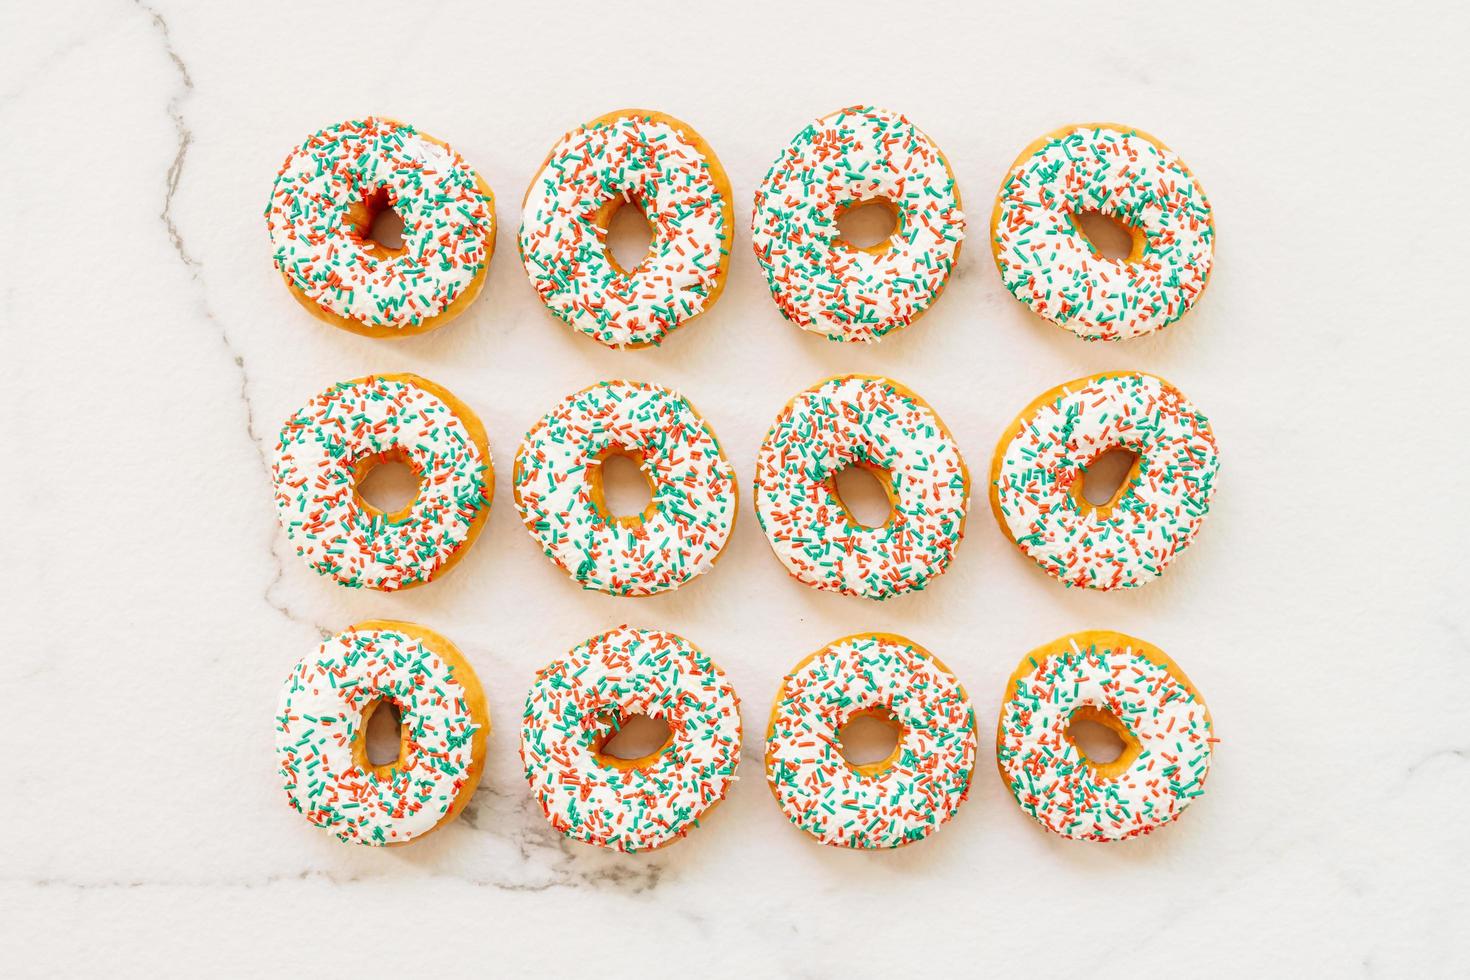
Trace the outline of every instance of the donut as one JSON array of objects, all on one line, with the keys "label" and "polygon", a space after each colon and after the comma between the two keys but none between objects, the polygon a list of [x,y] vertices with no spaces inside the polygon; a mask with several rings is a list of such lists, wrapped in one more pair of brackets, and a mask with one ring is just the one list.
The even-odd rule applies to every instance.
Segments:
[{"label": "donut", "polygon": [[[668,388],[642,382],[609,379],[569,395],[530,429],[517,452],[512,480],[516,504],[524,524],[547,556],[584,588],[617,596],[647,596],[678,588],[714,565],[726,546],[736,518],[738,494],[733,470],[710,426],[685,397]],[[637,461],[651,486],[651,499],[642,514],[616,517],[609,512],[603,492],[601,463],[617,454]]]},{"label": "donut", "polygon": [[[549,311],[570,326],[608,347],[638,348],[660,344],[673,330],[711,308],[724,288],[733,228],[730,183],[713,149],[692,127],[664,113],[626,108],[604,115],[568,133],[555,145],[526,191],[519,240],[520,254],[529,279]],[[606,246],[605,238],[614,213],[627,204],[641,210],[653,233],[649,253],[635,269],[623,269]]]},{"label": "donut", "polygon": [[[482,288],[495,243],[496,227],[492,189],[447,143],[391,119],[370,117],[340,123],[310,136],[287,156],[275,181],[266,216],[276,264],[297,302],[324,322],[367,337],[398,337],[424,333],[448,322],[465,310]],[[402,245],[392,249],[368,237],[376,216],[389,207],[403,218]]]},{"label": "donut", "polygon": [[[1043,393],[1014,420],[1001,438],[992,463],[990,501],[1001,530],[1048,574],[1067,585],[1102,590],[1137,587],[1154,580],[1195,537],[1210,507],[1219,466],[1217,446],[1208,420],[1170,383],[1154,375],[1129,372],[1096,375],[1071,381]],[[1120,448],[1133,452],[1137,458],[1110,501],[1092,505],[1083,496],[1083,479],[1089,467],[1106,452]]]},{"label": "donut", "polygon": [[[1050,831],[1077,840],[1116,841],[1145,835],[1175,819],[1204,789],[1213,748],[1212,720],[1205,702],[1177,664],[1155,646],[1118,632],[1091,630],[1062,637],[1027,654],[1008,681],[998,723],[997,761],[1000,774],[1022,809]],[[1076,720],[1091,721],[1111,729],[1123,743],[1122,755],[1110,762],[1095,762],[1086,756],[1068,732]]]},{"label": "donut", "polygon": [[[839,639],[803,659],[787,674],[774,703],[767,732],[765,762],[768,783],[783,813],[794,825],[824,844],[859,849],[893,848],[926,838],[952,817],[967,797],[977,753],[977,735],[973,707],[964,689],[948,668],[921,646],[904,637],[886,633],[863,633]],[[898,729],[898,743],[889,757],[871,764],[853,765],[841,753],[839,732],[850,720],[864,714],[888,718]]]},{"label": "donut", "polygon": [[[1043,136],[1022,151],[1002,183],[991,218],[991,246],[1004,284],[1030,310],[1088,340],[1122,340],[1162,329],[1186,314],[1204,292],[1213,264],[1214,234],[1212,210],[1200,185],[1180,159],[1158,139],[1128,126],[1103,123],[1067,126]],[[1096,210],[1126,226],[1132,238],[1131,254],[1123,261],[1103,257],[1078,227],[1075,216]]]},{"label": "donut", "polygon": [[[493,493],[493,473],[486,432],[472,411],[443,387],[411,374],[371,375],[333,385],[287,419],[275,450],[272,475],[279,519],[298,553],[313,569],[345,586],[391,591],[422,585],[451,568],[476,539],[488,514]],[[356,488],[368,471],[385,460],[405,463],[420,478],[417,496],[401,510],[386,514],[363,499]]]},{"label": "donut", "polygon": [[[453,644],[439,634],[413,623],[372,620],[361,622],[328,639],[293,668],[282,691],[276,718],[276,753],[289,804],[313,824],[331,832],[344,842],[375,846],[404,844],[422,837],[454,819],[470,799],[481,776],[490,724],[483,691],[473,670]],[[400,751],[395,762],[375,766],[368,760],[365,735],[372,714],[387,702],[397,707],[401,721]]]},{"label": "donut", "polygon": [[[519,752],[533,796],[555,829],[573,840],[631,853],[659,848],[686,836],[724,797],[735,777],[740,755],[741,725],[737,695],[719,667],[688,640],[668,632],[622,626],[590,638],[539,671],[527,696]],[[628,718],[639,714],[663,719],[671,733],[657,751],[632,761],[604,754],[603,749]]]},{"label": "donut", "polygon": [[[917,319],[940,296],[959,253],[965,222],[955,178],[939,146],[901,114],[869,106],[854,106],[837,111],[806,126],[781,152],[756,193],[752,229],[752,246],[778,308],[787,319],[804,329],[838,341],[875,341]],[[887,240],[862,249],[840,239],[837,221],[846,211],[871,201],[893,211],[896,229]]]},{"label": "donut", "polygon": [[[779,414],[758,453],[754,485],[757,518],[776,556],[795,579],[813,588],[881,600],[922,588],[947,568],[962,537],[969,499],[969,474],[952,435],[930,406],[918,395],[892,379],[866,375],[843,375],[829,378],[796,395]],[[883,525],[869,528],[854,518],[840,498],[835,481],[837,474],[851,465],[867,469],[883,484],[892,507]]]}]

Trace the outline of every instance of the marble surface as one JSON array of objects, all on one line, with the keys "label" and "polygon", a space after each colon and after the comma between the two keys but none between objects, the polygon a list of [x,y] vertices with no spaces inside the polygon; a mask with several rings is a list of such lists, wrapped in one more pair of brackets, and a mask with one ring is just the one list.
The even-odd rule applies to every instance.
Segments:
[{"label": "marble surface", "polygon": [[[1464,675],[1470,631],[1456,559],[1466,552],[1466,338],[1463,215],[1438,184],[1462,178],[1470,141],[1453,99],[1466,90],[1463,7],[1243,2],[1210,14],[1167,3],[1075,7],[733,4],[719,13],[686,3],[525,5],[160,3],[5,3],[0,36],[5,231],[0,238],[0,411],[4,421],[3,657],[7,754],[0,864],[0,971],[10,976],[313,973],[363,968],[509,975],[1164,974],[1464,974],[1470,753]],[[892,374],[932,401],[982,473],[1002,426],[1040,390],[1068,378],[1121,366],[1157,372],[1179,384],[1215,422],[1224,464],[1216,508],[1202,535],[1160,583],[1130,595],[1067,593],[1014,553],[979,499],[953,568],[928,591],[881,605],[809,591],[786,578],[746,508],[725,559],[707,579],[666,597],[624,601],[576,591],[538,552],[509,505],[509,464],[524,429],[562,394],[600,378],[625,375],[680,387],[710,417],[746,485],[759,439],[786,397],[830,372]],[[918,325],[866,350],[799,333],[776,314],[750,252],[745,223],[754,186],[781,145],[812,117],[857,100],[901,108],[947,150],[973,216],[983,219],[1007,164],[1032,137],[1069,120],[1121,119],[1163,136],[1194,169],[1215,203],[1220,235],[1216,276],[1200,309],[1163,335],[1117,346],[1088,345],[1027,315],[1003,290],[980,234],[972,236],[945,297]],[[958,817],[927,843],[885,854],[824,850],[786,824],[762,782],[761,723],[784,670],[827,640],[865,628],[908,633],[956,669],[988,727],[1010,669],[1034,645],[1086,626],[1122,629],[1157,643],[1183,663],[1212,706],[1221,740],[1206,794],[1175,827],[1121,847],[1072,843],[1046,835],[1018,810],[987,763]],[[741,221],[728,290],[716,309],[659,350],[613,353],[575,335],[541,310],[514,254],[520,193],[549,146],[570,125],[623,105],[657,107],[693,122],[731,173]],[[502,234],[484,295],[447,330],[394,345],[324,328],[292,302],[271,265],[262,214],[274,172],[292,144],[324,124],[370,111],[399,116],[453,142],[497,191]],[[621,620],[683,633],[725,665],[746,705],[745,759],[729,801],[691,838],[651,856],[610,855],[558,839],[531,804],[514,756],[519,709],[534,668]],[[415,371],[449,386],[485,419],[498,466],[498,499],[482,539],[450,577],[407,595],[353,594],[317,577],[293,556],[275,522],[264,457],[285,415],[329,382],[385,369]],[[462,820],[412,847],[385,851],[344,847],[288,810],[274,772],[272,712],[287,669],[323,635],[367,616],[415,619],[455,639],[485,682],[495,723],[485,780]]]}]

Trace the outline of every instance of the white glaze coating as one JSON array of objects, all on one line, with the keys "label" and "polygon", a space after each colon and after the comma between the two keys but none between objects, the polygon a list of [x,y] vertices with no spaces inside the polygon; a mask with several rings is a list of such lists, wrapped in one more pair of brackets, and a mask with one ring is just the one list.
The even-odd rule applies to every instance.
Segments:
[{"label": "white glaze coating", "polygon": [[[530,185],[524,204],[519,243],[523,263],[534,287],[552,314],[608,347],[656,345],[670,332],[707,308],[724,273],[731,237],[731,209],[710,162],[683,130],[664,121],[635,113],[584,125],[562,137]],[[618,197],[642,209],[652,232],[649,255],[637,268],[621,272],[609,258],[603,230],[593,218],[604,204]]]},{"label": "white glaze coating", "polygon": [[[1030,410],[1019,430],[1002,442],[992,476],[996,515],[1020,549],[1063,584],[1103,590],[1138,587],[1155,579],[1197,533],[1209,509],[1220,459],[1208,420],[1173,386],[1151,374],[1103,374],[1064,385],[1063,393]],[[1110,513],[1080,504],[1075,486],[1099,455],[1121,446],[1139,455],[1137,473]]]},{"label": "white glaze coating", "polygon": [[[1204,705],[1169,667],[1152,659],[1129,637],[1113,634],[1083,648],[1070,636],[1055,654],[1040,658],[1032,671],[1016,681],[1002,706],[997,750],[1001,771],[1021,807],[1051,831],[1076,839],[1116,841],[1146,834],[1176,818],[1203,790],[1213,751],[1212,728]],[[1121,721],[1139,743],[1139,754],[1121,774],[1102,779],[1067,735],[1074,711],[1084,706],[1106,711]]]},{"label": "white glaze coating", "polygon": [[[756,514],[776,555],[796,579],[815,588],[880,599],[921,588],[946,569],[961,538],[968,505],[969,479],[957,445],[931,408],[888,379],[853,375],[828,379],[797,395],[777,418],[758,453],[755,478]],[[894,509],[884,526],[869,529],[853,521],[837,495],[832,481],[839,471],[859,463],[885,471]]]},{"label": "white glaze coating", "polygon": [[[914,320],[931,305],[947,281],[963,239],[965,219],[948,162],[932,140],[899,113],[858,105],[829,115],[805,127],[782,152],[756,192],[751,242],[781,313],[802,328],[837,340],[874,341]],[[892,202],[898,213],[895,230],[883,251],[871,254],[838,241],[837,219],[849,206],[876,199]]]},{"label": "white glaze coating", "polygon": [[[336,834],[343,842],[378,845],[406,842],[437,827],[469,779],[474,761],[473,735],[480,729],[471,714],[463,684],[450,666],[421,640],[396,629],[358,629],[351,628],[330,638],[294,667],[282,692],[277,713],[276,754],[289,802],[313,824]],[[354,758],[353,746],[361,736],[363,709],[382,698],[398,705],[406,737],[402,756],[387,779],[362,768]]]},{"label": "white glaze coating", "polygon": [[[539,672],[527,697],[521,740],[521,759],[533,794],[554,827],[571,838],[600,846],[630,852],[660,847],[686,835],[727,792],[739,762],[741,730],[738,697],[718,666],[685,639],[667,632],[623,626],[589,639]],[[664,719],[670,730],[670,742],[646,767],[624,769],[600,761],[595,752],[599,737],[613,726],[608,718],[624,719],[639,714]]]},{"label": "white glaze coating", "polygon": [[[994,253],[1005,285],[1034,312],[1089,340],[1117,340],[1147,334],[1169,325],[1189,310],[1205,288],[1213,264],[1214,236],[1211,207],[1191,173],[1174,152],[1136,131],[1108,126],[1080,126],[1052,138],[1015,166],[1002,185],[992,226]],[[1146,244],[1135,262],[1103,258],[1078,230],[1072,215],[1098,210],[1141,232]]]},{"label": "white glaze coating", "polygon": [[[344,585],[390,591],[430,580],[470,541],[473,528],[489,505],[488,446],[483,453],[466,421],[418,379],[405,375],[395,379],[373,376],[337,384],[323,392],[287,420],[276,449],[272,471],[278,515],[298,553],[312,568]],[[362,458],[398,455],[420,476],[420,488],[406,517],[395,521],[364,505],[357,493],[353,464]]]},{"label": "white glaze coating", "polygon": [[[485,271],[495,231],[494,204],[481,189],[476,174],[454,151],[420,135],[411,126],[371,116],[365,120],[344,122],[311,136],[288,155],[276,179],[266,216],[276,264],[289,281],[327,312],[371,326],[398,328],[414,326],[443,312]],[[348,209],[381,190],[387,190],[391,206],[403,218],[403,254],[377,258],[364,244],[361,232],[348,221]]]},{"label": "white glaze coating", "polygon": [[[925,838],[951,817],[967,797],[977,753],[974,708],[956,678],[924,650],[903,637],[866,633],[835,641],[787,674],[773,709],[766,745],[767,778],[785,815],[821,843],[854,848],[890,848]],[[859,772],[840,754],[839,732],[849,719],[864,709],[885,709],[901,727],[897,757],[887,769],[871,776]]]},{"label": "white glaze coating", "polygon": [[[710,427],[683,395],[657,385],[619,380],[602,382],[567,397],[528,432],[517,454],[514,480],[516,500],[524,523],[547,555],[585,588],[615,595],[650,595],[677,588],[710,569],[721,554],[737,516],[737,493],[734,472]],[[655,512],[632,528],[611,519],[596,506],[587,473],[607,451],[618,448],[638,458],[653,487],[651,503]]]}]

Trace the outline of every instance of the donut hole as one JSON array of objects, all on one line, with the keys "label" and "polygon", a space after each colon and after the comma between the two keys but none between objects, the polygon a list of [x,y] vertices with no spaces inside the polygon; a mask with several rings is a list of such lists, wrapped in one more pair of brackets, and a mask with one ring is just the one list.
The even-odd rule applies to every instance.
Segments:
[{"label": "donut hole", "polygon": [[380,187],[365,194],[360,204],[349,210],[348,220],[356,225],[357,232],[367,250],[378,258],[388,258],[405,253],[403,237],[404,219],[394,206],[393,200],[388,190]]},{"label": "donut hole", "polygon": [[870,529],[884,526],[893,515],[894,501],[889,482],[891,478],[888,471],[865,463],[853,463],[835,473],[831,482],[833,493],[851,521],[856,524]]},{"label": "donut hole", "polygon": [[1103,776],[1115,776],[1133,763],[1142,748],[1119,718],[1107,709],[1092,705],[1082,705],[1075,709],[1069,719],[1065,734],[1068,741],[1073,745],[1089,766]]},{"label": "donut hole", "polygon": [[406,456],[396,452],[364,458],[355,466],[356,492],[358,498],[371,512],[385,516],[391,521],[399,520],[406,516],[420,492],[422,481],[419,472],[407,461]]},{"label": "donut hole", "polygon": [[841,209],[836,217],[837,241],[859,251],[871,251],[881,248],[899,229],[899,216],[896,206],[886,199],[870,199],[857,202]]},{"label": "donut hole", "polygon": [[838,729],[838,751],[852,768],[863,775],[875,775],[889,769],[897,760],[904,727],[887,707],[861,709],[849,717]]},{"label": "donut hole", "polygon": [[653,483],[641,457],[622,450],[611,450],[589,466],[588,471],[593,488],[593,503],[605,519],[628,526],[640,524],[649,514],[653,507]]},{"label": "donut hole", "polygon": [[1070,214],[1073,225],[1100,258],[1123,262],[1136,261],[1142,250],[1142,233],[1123,221],[1107,213],[1092,208]]},{"label": "donut hole", "polygon": [[362,729],[363,750],[368,766],[375,769],[390,768],[402,762],[404,736],[401,711],[397,703],[387,698],[379,698],[368,705],[363,714],[364,719]]},{"label": "donut hole", "polygon": [[1128,482],[1139,461],[1139,454],[1125,447],[1115,447],[1104,451],[1083,468],[1080,491],[1083,501],[1095,508],[1110,507],[1126,492]]},{"label": "donut hole", "polygon": [[652,252],[653,240],[653,230],[640,201],[634,200],[630,201],[619,197],[605,205],[600,225],[604,233],[604,247],[613,266],[621,274],[626,275],[642,266]]},{"label": "donut hole", "polygon": [[600,763],[622,769],[641,768],[650,764],[671,744],[673,736],[671,727],[663,718],[640,713],[633,713],[624,717],[617,715],[605,715],[598,719],[604,730],[597,740],[593,753]]},{"label": "donut hole", "polygon": [[367,237],[387,250],[402,250],[404,246],[403,236],[404,222],[403,216],[390,206],[382,209],[374,218]]},{"label": "donut hole", "polygon": [[1067,736],[1084,756],[1091,762],[1098,764],[1106,764],[1116,761],[1123,753],[1125,746],[1123,739],[1112,729],[1096,721],[1074,719],[1068,727]]}]

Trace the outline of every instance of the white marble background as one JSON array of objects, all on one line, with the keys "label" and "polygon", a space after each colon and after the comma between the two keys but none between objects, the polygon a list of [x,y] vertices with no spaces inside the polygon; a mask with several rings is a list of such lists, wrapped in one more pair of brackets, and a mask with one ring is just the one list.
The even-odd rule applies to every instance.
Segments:
[{"label": "white marble background", "polygon": [[[1382,974],[1465,974],[1470,767],[1463,556],[1467,549],[1465,221],[1465,15],[1459,4],[1241,3],[1211,14],[1180,4],[811,4],[456,3],[4,3],[1,36],[0,418],[3,422],[3,838],[0,842],[0,974],[48,976],[470,971],[506,975]],[[1162,582],[1132,595],[1064,592],[1013,552],[979,498],[954,567],[927,592],[879,605],[800,588],[770,555],[748,504],[725,559],[708,579],[657,600],[618,600],[577,591],[538,553],[510,506],[509,463],[527,425],[568,390],[618,374],[678,386],[711,418],[746,487],[758,441],[785,398],[828,373],[854,370],[895,375],[934,403],[982,474],[1003,424],[1044,387],[1119,366],[1160,372],[1213,418],[1226,467],[1211,522]],[[1043,833],[982,763],[969,804],[934,839],[894,853],[847,853],[817,846],[786,824],[763,784],[760,728],[782,672],[824,641],[864,628],[908,633],[956,669],[987,726],[1021,653],[1085,626],[1124,629],[1177,656],[1210,701],[1222,739],[1207,793],[1175,827],[1121,847],[1074,844]],[[541,310],[514,254],[519,196],[549,145],[572,124],[629,104],[685,117],[713,143],[731,175],[741,217],[729,287],[713,312],[657,351],[613,353],[570,333]],[[592,633],[624,620],[687,634],[726,667],[746,705],[745,761],[730,800],[690,839],[650,856],[615,856],[559,840],[532,808],[514,756],[519,707],[533,670]],[[465,317],[436,334],[393,345],[325,328],[292,302],[271,264],[262,214],[275,170],[291,145],[327,123],[373,111],[403,118],[451,141],[497,190],[502,234],[486,291]],[[768,299],[744,232],[753,188],[782,144],[813,116],[860,100],[905,110],[946,149],[977,224],[946,296],[918,325],[870,350],[836,345],[787,326]],[[1215,205],[1220,233],[1217,274],[1200,310],[1163,335],[1119,346],[1088,345],[1027,315],[1002,289],[980,230],[1005,167],[1027,141],[1062,122],[1119,119],[1160,134],[1193,166]],[[287,809],[274,772],[272,710],[286,670],[327,632],[369,616],[416,619],[456,640],[487,685],[495,724],[485,782],[462,820],[421,843],[392,851],[346,848]],[[351,594],[314,575],[293,556],[274,520],[264,456],[286,414],[332,380],[406,369],[447,384],[485,419],[499,466],[498,499],[482,540],[449,578],[407,595]]]}]

